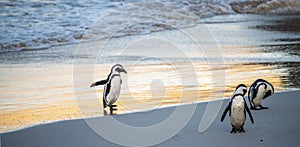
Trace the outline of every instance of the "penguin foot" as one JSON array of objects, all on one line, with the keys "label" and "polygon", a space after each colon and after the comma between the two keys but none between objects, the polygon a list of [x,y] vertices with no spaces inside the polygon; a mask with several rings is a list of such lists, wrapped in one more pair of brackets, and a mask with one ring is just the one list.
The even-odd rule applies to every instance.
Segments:
[{"label": "penguin foot", "polygon": [[245,131],[243,127],[241,127],[239,131],[241,133],[245,133]]},{"label": "penguin foot", "polygon": [[230,134],[236,133],[235,127],[234,129],[233,127],[230,133],[232,133]]},{"label": "penguin foot", "polygon": [[116,110],[118,109],[114,107],[117,107],[117,105],[113,105],[109,106],[110,108],[110,110]]},{"label": "penguin foot", "polygon": [[113,111],[117,110],[117,108],[114,108],[118,105],[113,105],[109,106],[110,108],[110,112],[111,116],[113,113]]},{"label": "penguin foot", "polygon": [[110,112],[110,115],[113,115],[113,110],[111,108]]},{"label": "penguin foot", "polygon": [[116,108],[110,107],[110,111],[114,111],[118,109]]},{"label": "penguin foot", "polygon": [[259,105],[260,109],[270,109],[268,107],[264,107],[261,105]]}]

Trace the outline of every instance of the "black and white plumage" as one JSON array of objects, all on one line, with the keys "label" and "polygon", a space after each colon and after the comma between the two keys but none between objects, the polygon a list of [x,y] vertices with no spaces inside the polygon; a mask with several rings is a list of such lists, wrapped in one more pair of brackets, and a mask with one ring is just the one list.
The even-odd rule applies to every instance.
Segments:
[{"label": "black and white plumage", "polygon": [[89,87],[92,87],[100,85],[106,85],[104,86],[103,97],[103,108],[105,108],[109,105],[110,109],[111,114],[113,110],[118,110],[114,107],[116,107],[116,105],[113,105],[117,100],[119,96],[121,88],[122,81],[120,73],[122,72],[126,74],[127,74],[127,72],[123,67],[123,66],[119,64],[115,64],[111,69],[111,71],[107,78],[108,79],[102,80],[94,83]]},{"label": "black and white plumage", "polygon": [[236,94],[242,94],[244,96],[247,92],[247,86],[244,84],[240,84],[236,87],[235,91],[233,95]]},{"label": "black and white plumage", "polygon": [[[248,99],[251,106],[250,109],[255,110],[265,109],[269,109],[268,107],[264,107],[261,105],[261,101],[266,98],[270,96],[274,93],[274,88],[272,84],[267,81],[263,79],[257,79],[250,87],[248,94]],[[257,108],[259,107],[260,109]]]},{"label": "black and white plumage", "polygon": [[243,84],[239,84],[241,85],[238,85],[229,103],[225,109],[223,113],[221,118],[221,122],[223,122],[224,119],[228,111],[229,111],[229,115],[232,127],[231,133],[236,133],[236,131],[243,132],[243,133],[245,132],[244,127],[243,128],[246,118],[246,110],[249,115],[251,122],[254,123],[254,121],[251,113],[249,108],[248,107],[244,98],[244,94],[245,95],[247,91],[247,87]]}]

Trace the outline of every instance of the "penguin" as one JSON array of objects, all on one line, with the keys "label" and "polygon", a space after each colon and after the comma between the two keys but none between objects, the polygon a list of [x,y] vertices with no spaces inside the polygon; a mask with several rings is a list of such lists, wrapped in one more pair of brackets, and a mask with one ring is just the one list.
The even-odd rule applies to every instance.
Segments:
[{"label": "penguin", "polygon": [[124,73],[127,74],[127,72],[123,67],[121,64],[115,64],[111,69],[111,71],[106,80],[101,80],[90,85],[90,87],[92,87],[100,85],[106,85],[104,86],[103,97],[103,108],[105,109],[107,106],[110,107],[110,113],[112,114],[113,111],[116,110],[117,105],[113,105],[117,100],[119,96],[121,88],[122,81],[120,73]]},{"label": "penguin", "polygon": [[[256,79],[258,80],[254,81],[252,85],[250,86],[248,94],[248,99],[251,107],[249,108],[252,110],[257,110],[265,109],[269,109],[268,107],[264,107],[261,105],[261,101],[266,98],[270,96],[274,93],[274,88],[272,84],[267,81],[263,79]],[[258,108],[259,106],[259,109]]]},{"label": "penguin", "polygon": [[244,84],[239,84],[236,88],[234,94],[232,95],[237,94],[241,94],[245,95],[247,92],[247,86]]},{"label": "penguin", "polygon": [[221,117],[221,121],[222,123],[224,119],[228,111],[229,111],[229,114],[232,127],[231,133],[235,133],[238,131],[243,133],[245,132],[244,127],[243,128],[246,118],[246,110],[248,114],[253,125],[254,123],[254,121],[251,113],[249,108],[248,107],[244,98],[244,94],[245,95],[247,91],[247,87],[243,84],[239,84],[241,85],[238,85],[229,103],[225,109]]}]

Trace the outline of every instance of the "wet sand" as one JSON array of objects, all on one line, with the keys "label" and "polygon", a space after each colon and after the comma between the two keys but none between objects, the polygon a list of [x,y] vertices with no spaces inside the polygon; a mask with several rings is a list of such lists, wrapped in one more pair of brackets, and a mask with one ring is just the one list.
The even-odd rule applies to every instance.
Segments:
[{"label": "wet sand", "polygon": [[[74,93],[72,77],[72,72],[73,67],[71,65],[59,66],[51,66],[34,68],[26,67],[11,68],[7,69],[2,68],[2,82],[12,78],[16,81],[11,83],[6,82],[5,88],[2,88],[2,99],[9,99],[14,103],[9,103],[2,107],[1,116],[1,132],[19,129],[28,126],[60,120],[90,117],[103,116],[102,99],[103,85],[96,88],[90,88],[89,85],[93,82],[82,80],[81,86]],[[197,70],[199,80],[205,77],[208,78],[198,81],[199,87],[191,87],[188,89],[182,89],[182,78],[178,73],[173,71],[169,65],[163,64],[142,65],[136,66],[132,69],[128,69],[129,75],[123,75],[123,82],[126,83],[122,88],[120,98],[117,102],[118,110],[114,113],[119,114],[142,110],[155,109],[167,106],[211,100],[214,86],[210,77],[212,71],[205,65],[195,62],[195,68]],[[244,83],[249,86],[257,78],[255,75],[268,73],[270,69],[277,68],[270,65],[266,67],[259,65],[234,64],[226,66],[226,85],[224,93],[224,97],[230,97],[232,92],[239,83]],[[276,91],[285,90],[281,86],[282,82],[279,75],[274,72],[263,77],[274,85]],[[97,72],[99,79],[106,76],[110,69],[110,65],[100,65],[105,72]],[[196,94],[187,97],[182,101],[183,92],[192,94]],[[172,65],[178,64],[177,67],[184,66],[184,63],[174,63]],[[88,75],[87,70],[82,70],[82,75]],[[215,88],[214,90],[221,92],[223,87]],[[253,68],[260,69],[259,71],[248,71]],[[166,81],[165,77],[173,77]],[[187,79],[190,74],[186,73]],[[15,101],[11,98],[20,99]],[[155,72],[147,72],[149,71],[157,71]]]},{"label": "wet sand", "polygon": [[[129,72],[128,76],[123,74],[123,85],[116,113],[120,114],[143,110],[151,110],[184,103],[191,103],[204,101],[226,97],[230,97],[236,85],[243,83],[250,86],[253,81],[259,78],[266,79],[274,85],[276,91],[281,91],[300,88],[299,76],[299,47],[297,29],[290,28],[285,31],[277,31],[273,29],[278,25],[284,28],[287,24],[282,22],[287,18],[289,26],[298,28],[297,25],[290,25],[290,23],[300,24],[294,16],[285,16],[271,17],[251,15],[231,15],[227,16],[219,16],[205,20],[206,26],[214,36],[223,54],[224,64],[222,68],[207,63],[214,62],[215,58],[206,58],[205,54],[193,49],[194,43],[182,36],[182,30],[169,30],[146,35],[130,36],[111,39],[106,45],[106,49],[102,53],[101,58],[97,58],[99,51],[99,41],[55,47],[47,50],[33,50],[0,54],[1,63],[0,74],[0,132],[14,131],[25,127],[57,121],[73,119],[103,116],[102,99],[103,87],[88,88],[92,82],[105,78],[114,62],[122,63]],[[78,59],[81,68],[77,74],[83,78],[75,79],[78,83],[74,87],[74,62],[74,58]],[[174,50],[174,45],[185,52],[186,58],[171,54]],[[164,37],[174,41],[172,45],[167,42],[158,43],[152,38]],[[225,73],[215,77],[224,78],[222,82],[213,80],[212,73],[221,71]],[[132,48],[131,52],[119,56],[122,48]],[[132,53],[138,51],[138,47],[142,47],[144,56],[138,56]],[[182,86],[184,80],[192,81],[198,84]],[[221,93],[223,96],[213,97],[213,93]],[[187,62],[192,62],[193,68],[188,68]],[[164,48],[165,52],[159,52],[158,47]],[[212,42],[205,42],[204,45],[211,46]],[[158,56],[148,57],[149,53]],[[192,78],[191,73],[195,73],[195,79]],[[179,69],[188,69],[179,73]],[[160,56],[157,52],[164,53]],[[92,78],[86,76],[92,74]],[[180,99],[185,98],[183,103]],[[194,27],[189,30],[198,29]],[[92,72],[89,67],[93,68]]]},{"label": "wet sand", "polygon": [[[120,146],[105,139],[93,130],[96,130],[95,125],[101,127],[110,127],[108,126],[102,126],[102,123],[112,118],[120,122],[134,127],[149,126],[154,125],[163,121],[174,113],[177,107],[188,108],[192,105],[196,105],[196,110],[192,117],[185,127],[179,132],[166,141],[157,145],[160,146],[199,146],[200,144],[206,146],[259,146],[295,146],[299,145],[300,128],[297,127],[300,122],[298,115],[300,109],[299,107],[300,101],[299,97],[300,91],[278,92],[264,100],[263,104],[271,109],[256,111],[251,111],[256,124],[251,124],[248,117],[245,124],[245,133],[230,134],[231,126],[227,116],[222,124],[220,120],[221,115],[227,104],[229,99],[223,100],[221,109],[219,111],[218,115],[214,120],[211,126],[203,132],[198,131],[199,124],[203,116],[204,110],[209,102],[204,102],[196,104],[182,105],[173,107],[163,108],[151,111],[140,112],[118,115],[93,118],[83,120],[83,119],[64,121],[48,124],[41,125],[14,132],[1,134],[1,139],[2,147],[37,146],[42,146],[46,147],[55,146],[76,147],[83,146]],[[140,139],[146,136],[138,138],[133,138],[127,135],[126,139],[135,143],[126,145],[146,145]],[[86,122],[97,122],[92,128]],[[178,122],[173,121],[171,125],[177,126]],[[119,131],[111,129],[112,134]],[[148,138],[150,141],[153,136]]]}]

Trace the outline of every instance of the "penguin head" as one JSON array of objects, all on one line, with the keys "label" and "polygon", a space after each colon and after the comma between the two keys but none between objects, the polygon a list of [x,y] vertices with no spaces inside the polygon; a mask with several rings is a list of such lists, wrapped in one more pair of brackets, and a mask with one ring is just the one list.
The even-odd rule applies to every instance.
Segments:
[{"label": "penguin head", "polygon": [[273,94],[272,90],[269,90],[265,93],[264,98],[266,98],[272,95]]},{"label": "penguin head", "polygon": [[247,91],[247,86],[244,84],[239,84],[236,88],[234,95],[235,94],[240,94],[245,95]]},{"label": "penguin head", "polygon": [[127,74],[127,72],[121,64],[118,64],[114,65],[111,69],[111,73],[118,73],[118,74],[122,72],[126,74]]},{"label": "penguin head", "polygon": [[274,88],[272,84],[268,83],[266,83],[267,86],[264,98],[266,98],[270,96],[274,93]]}]

